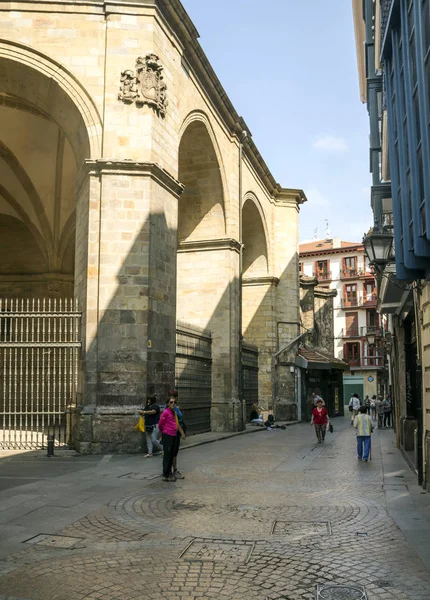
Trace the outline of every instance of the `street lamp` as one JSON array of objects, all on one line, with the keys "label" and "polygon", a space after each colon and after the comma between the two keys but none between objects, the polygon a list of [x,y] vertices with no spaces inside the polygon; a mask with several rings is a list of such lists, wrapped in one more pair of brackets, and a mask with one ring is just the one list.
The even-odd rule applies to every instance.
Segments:
[{"label": "street lamp", "polygon": [[366,333],[366,337],[369,347],[373,347],[375,344],[375,335],[374,331],[371,330]]},{"label": "street lamp", "polygon": [[383,271],[388,262],[391,262],[393,258],[392,250],[393,246],[393,235],[382,230],[381,233],[378,228],[374,227],[363,239],[364,248],[370,265],[375,267],[377,271]]}]

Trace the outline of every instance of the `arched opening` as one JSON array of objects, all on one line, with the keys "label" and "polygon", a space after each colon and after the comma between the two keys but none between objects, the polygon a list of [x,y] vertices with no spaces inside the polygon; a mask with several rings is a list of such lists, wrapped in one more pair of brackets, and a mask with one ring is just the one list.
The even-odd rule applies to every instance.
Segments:
[{"label": "arched opening", "polygon": [[266,236],[261,217],[256,205],[252,199],[247,199],[243,205],[242,214],[242,224],[244,251],[243,252],[243,278],[261,276],[266,276],[268,272],[268,257]]},{"label": "arched opening", "polygon": [[[38,448],[45,444],[48,434],[53,435],[56,446],[70,441],[70,419],[63,416],[76,404],[79,336],[78,317],[68,300],[74,296],[75,240],[78,172],[85,159],[90,158],[91,146],[87,128],[90,112],[82,101],[82,89],[58,64],[52,63],[45,57],[12,44],[8,48],[3,41],[0,45],[0,77],[2,81],[0,96],[0,361],[3,366],[0,396],[0,447]],[[88,223],[85,234],[81,235],[80,268],[86,273]],[[84,117],[63,87],[75,86],[73,96],[83,109]],[[81,199],[88,213],[88,195]]]},{"label": "arched opening", "polygon": [[204,123],[200,121],[194,121],[188,126],[181,139],[179,150],[179,178],[185,189],[179,201],[178,230],[178,241],[191,240],[217,239],[225,236],[225,221],[223,192],[219,166],[215,151]]},{"label": "arched opening", "polygon": [[0,197],[0,222],[4,228],[8,222],[8,234],[0,237],[0,297],[72,297],[74,292],[74,240],[77,173],[84,160],[90,156],[90,145],[85,123],[76,105],[56,81],[33,68],[17,61],[0,57],[0,76],[4,84],[0,96],[0,170],[1,174]]},{"label": "arched opening", "polygon": [[212,336],[212,390],[200,386],[197,374],[188,366],[189,377],[179,378],[178,382],[180,398],[195,431],[231,428],[234,418],[227,415],[221,404],[232,401],[235,363],[238,326],[236,301],[238,280],[231,275],[238,272],[238,250],[226,237],[224,196],[220,166],[214,146],[205,123],[193,120],[186,128],[179,145],[179,180],[186,187],[179,201],[177,271],[177,314],[178,324],[184,323],[191,327],[209,330]]}]

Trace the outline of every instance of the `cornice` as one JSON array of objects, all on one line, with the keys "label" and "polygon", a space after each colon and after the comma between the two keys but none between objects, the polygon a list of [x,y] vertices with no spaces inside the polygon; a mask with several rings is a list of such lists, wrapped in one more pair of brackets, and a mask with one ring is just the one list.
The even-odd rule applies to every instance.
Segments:
[{"label": "cornice", "polygon": [[303,190],[299,189],[283,188],[278,185],[274,191],[273,189],[273,195],[274,201],[276,205],[293,205],[298,206],[306,202],[307,202],[307,198]]},{"label": "cornice", "polygon": [[327,255],[327,256],[335,254],[337,255],[341,254],[341,255],[345,254],[346,255],[352,252],[360,252],[364,253],[364,246],[361,244],[357,244],[357,246],[353,246],[346,248],[337,248],[333,249],[333,248],[303,252],[299,252],[299,258],[303,258],[317,256],[322,256]]},{"label": "cornice", "polygon": [[335,289],[322,288],[317,285],[314,289],[314,293],[315,297],[336,297],[338,294],[337,290]]},{"label": "cornice", "polygon": [[318,285],[318,278],[315,276],[300,275],[299,279],[299,283],[300,287],[304,288],[307,287],[314,287]]},{"label": "cornice", "polygon": [[78,190],[87,175],[97,177],[114,175],[115,176],[132,176],[149,177],[179,198],[185,187],[167,171],[155,163],[145,162],[138,162],[131,160],[90,159],[85,161],[81,168],[78,179]]},{"label": "cornice", "polygon": [[242,280],[242,285],[247,287],[256,286],[272,286],[276,287],[279,283],[279,278],[272,276],[260,276],[258,277],[244,277]]},{"label": "cornice", "polygon": [[204,240],[184,240],[179,242],[178,247],[178,253],[202,251],[210,251],[229,250],[240,253],[241,244],[238,241],[230,238],[220,238],[222,239]]}]

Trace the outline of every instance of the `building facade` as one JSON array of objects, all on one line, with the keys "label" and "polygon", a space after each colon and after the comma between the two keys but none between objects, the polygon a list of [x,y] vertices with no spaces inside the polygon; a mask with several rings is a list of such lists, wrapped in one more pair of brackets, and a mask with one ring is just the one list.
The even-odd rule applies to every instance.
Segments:
[{"label": "building facade", "polygon": [[[430,5],[428,0],[356,0],[353,5],[361,100],[367,103],[370,125],[372,187],[371,202],[374,214],[374,227],[363,242],[368,246],[378,279],[378,304],[380,312],[388,315],[390,337],[387,346],[390,350],[398,445],[404,450],[420,482],[428,487],[430,480],[430,291],[427,281],[430,269],[430,135]],[[375,247],[382,251],[374,253]]]},{"label": "building facade", "polygon": [[303,275],[317,278],[320,287],[336,290],[337,296],[334,301],[334,353],[336,358],[349,364],[343,375],[343,402],[347,403],[355,391],[362,399],[367,395],[383,393],[386,387],[386,362],[382,344],[383,324],[376,310],[376,287],[374,275],[369,269],[362,244],[342,241],[338,237],[305,243],[299,245],[299,267]]},{"label": "building facade", "polygon": [[[274,179],[254,143],[246,123],[235,110],[199,44],[197,31],[178,0],[76,2],[69,0],[27,2],[1,2],[0,73],[2,84],[0,111],[0,231],[0,296],[20,299],[76,297],[82,314],[81,354],[77,377],[77,404],[71,396],[68,401],[75,409],[74,445],[82,452],[134,451],[139,443],[131,432],[136,412],[148,393],[156,393],[161,400],[175,383],[176,326],[178,321],[211,333],[211,382],[210,427],[214,430],[242,430],[245,420],[241,358],[242,341],[258,346],[260,403],[272,406],[277,419],[297,418],[294,374],[287,368],[273,366],[273,355],[295,337],[299,327],[298,240],[298,213],[305,196],[301,190],[282,188]],[[19,351],[13,332],[2,340],[2,351]],[[18,415],[24,412],[21,389],[14,388],[13,409]],[[9,392],[0,407],[5,420],[12,412]],[[30,404],[37,420],[37,403]]]}]

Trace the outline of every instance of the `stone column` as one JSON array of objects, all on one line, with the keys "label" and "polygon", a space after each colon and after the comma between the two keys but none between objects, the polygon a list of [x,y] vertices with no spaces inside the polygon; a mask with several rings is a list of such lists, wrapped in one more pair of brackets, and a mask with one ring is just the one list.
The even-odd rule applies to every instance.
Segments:
[{"label": "stone column", "polygon": [[[277,351],[281,350],[297,337],[300,332],[299,301],[298,237],[298,222],[299,204],[305,201],[304,193],[300,190],[280,189],[275,197],[273,245],[274,249],[275,276],[279,277],[279,283],[277,287],[276,316],[276,325]],[[297,407],[295,370],[290,368],[291,365],[278,360],[275,367],[273,392],[274,396],[274,409],[275,417],[279,420],[297,420],[298,411]]]},{"label": "stone column", "polygon": [[225,238],[212,240],[181,241],[178,250],[178,268],[180,275],[178,279],[178,320],[211,330],[212,336],[212,391],[211,430],[216,431],[237,431],[243,429],[243,411],[238,395],[239,357],[238,343],[239,339],[238,280],[239,254],[239,244],[234,240]]},{"label": "stone column", "polygon": [[259,350],[259,373],[258,377],[259,387],[259,404],[265,408],[272,408],[273,370],[273,356],[276,351],[276,297],[279,278],[260,275],[259,277],[247,277],[243,279],[243,310],[242,314],[244,338],[246,342],[256,345]]},{"label": "stone column", "polygon": [[164,170],[155,164],[101,159],[87,162],[78,202],[77,219],[76,291],[84,311],[83,332],[84,345],[83,362],[87,363],[80,390],[81,405],[76,447],[80,452],[105,452],[138,451],[141,440],[139,434],[133,432],[137,408],[143,404],[148,393],[156,393],[162,402],[169,388],[173,386],[176,343],[176,277],[177,201],[183,187]]}]

